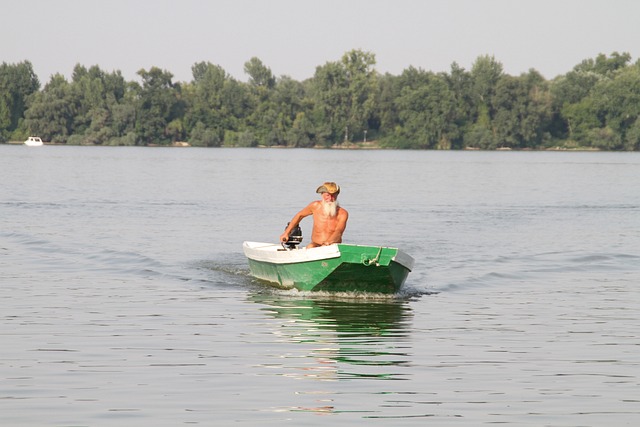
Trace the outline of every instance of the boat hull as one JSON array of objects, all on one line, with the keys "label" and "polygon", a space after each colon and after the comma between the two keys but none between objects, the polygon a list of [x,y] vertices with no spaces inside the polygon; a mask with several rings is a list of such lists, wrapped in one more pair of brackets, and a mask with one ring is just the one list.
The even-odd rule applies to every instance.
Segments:
[{"label": "boat hull", "polygon": [[306,291],[345,292],[364,292],[389,294],[396,293],[405,281],[413,266],[413,258],[396,248],[338,244],[318,248],[285,250],[277,245],[252,242],[245,242],[243,248],[248,260],[251,274],[255,277],[279,288]]}]

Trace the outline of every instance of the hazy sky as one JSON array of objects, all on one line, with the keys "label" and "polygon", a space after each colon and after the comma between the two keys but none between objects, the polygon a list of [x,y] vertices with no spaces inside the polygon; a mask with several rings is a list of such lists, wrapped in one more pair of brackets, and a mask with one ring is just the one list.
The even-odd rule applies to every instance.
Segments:
[{"label": "hazy sky", "polygon": [[137,79],[136,71],[156,66],[173,73],[175,81],[190,81],[192,64],[203,61],[219,65],[236,78],[245,81],[244,62],[256,56],[277,76],[286,75],[298,80],[312,77],[317,66],[337,60],[348,50],[361,49],[375,54],[378,72],[397,75],[410,66],[436,72],[449,71],[453,61],[468,70],[479,55],[492,55],[503,64],[505,72],[514,76],[533,68],[549,79],[569,71],[577,64],[600,53],[628,52],[636,62],[640,55],[640,0],[185,0],[0,0],[0,61],[10,63],[30,60],[43,85],[57,72],[69,77],[75,65],[97,65],[105,71],[120,70],[128,81]]}]

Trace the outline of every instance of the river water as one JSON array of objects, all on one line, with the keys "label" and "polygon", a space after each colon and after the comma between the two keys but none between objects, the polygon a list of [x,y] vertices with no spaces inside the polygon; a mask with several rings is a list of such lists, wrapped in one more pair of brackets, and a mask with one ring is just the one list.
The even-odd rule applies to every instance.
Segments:
[{"label": "river water", "polygon": [[[364,151],[315,150],[0,146],[0,426],[225,426],[312,425],[475,426],[500,424],[523,426],[619,426],[640,424],[640,153]],[[351,213],[344,242],[401,247],[417,260],[401,293],[389,298],[359,295],[310,295],[272,290],[251,279],[241,248],[243,240],[276,241],[289,218],[317,196],[314,189],[327,179],[341,184],[340,202]],[[310,219],[302,221],[306,243],[310,234]]]}]

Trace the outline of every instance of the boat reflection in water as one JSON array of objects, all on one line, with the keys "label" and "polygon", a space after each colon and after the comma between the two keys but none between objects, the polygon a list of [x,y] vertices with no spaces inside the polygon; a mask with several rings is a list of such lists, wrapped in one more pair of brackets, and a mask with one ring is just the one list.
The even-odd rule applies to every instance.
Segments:
[{"label": "boat reflection in water", "polygon": [[412,317],[408,301],[390,298],[372,299],[338,299],[333,296],[310,294],[292,296],[285,293],[253,293],[250,298],[253,302],[263,305],[262,310],[281,322],[276,323],[271,331],[287,343],[296,343],[294,350],[284,345],[281,351],[286,359],[281,367],[290,376],[321,380],[368,379],[397,380],[409,375],[405,367],[410,361],[409,323]]}]

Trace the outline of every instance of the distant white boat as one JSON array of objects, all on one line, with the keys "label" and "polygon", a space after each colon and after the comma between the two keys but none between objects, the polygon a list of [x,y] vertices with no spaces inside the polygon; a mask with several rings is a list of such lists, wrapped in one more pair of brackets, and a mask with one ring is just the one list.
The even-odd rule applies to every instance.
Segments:
[{"label": "distant white boat", "polygon": [[29,137],[25,142],[24,140],[24,145],[31,146],[42,146],[43,144],[43,142],[40,137]]}]

